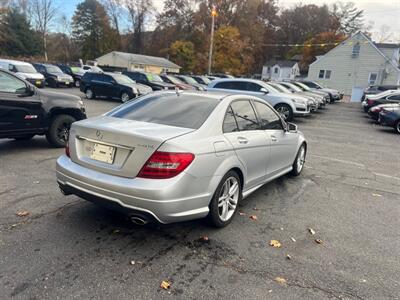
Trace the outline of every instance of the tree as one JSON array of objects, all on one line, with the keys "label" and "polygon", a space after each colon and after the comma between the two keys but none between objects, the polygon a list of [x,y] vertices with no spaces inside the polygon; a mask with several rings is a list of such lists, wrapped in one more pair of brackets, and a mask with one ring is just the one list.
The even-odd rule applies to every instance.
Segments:
[{"label": "tree", "polygon": [[82,57],[84,59],[93,59],[107,52],[112,50],[116,43],[116,31],[110,27],[110,22],[103,6],[96,0],[86,0],[78,5],[72,20],[72,38],[80,45]]},{"label": "tree", "polygon": [[236,75],[240,75],[248,72],[248,68],[251,64],[251,54],[248,50],[248,45],[246,41],[241,40],[240,33],[238,28],[230,26],[221,26],[215,33],[215,45],[214,49],[215,53],[213,60],[213,71],[220,72],[224,72]]},{"label": "tree", "polygon": [[12,56],[33,56],[40,53],[40,39],[36,32],[32,30],[26,16],[15,8],[10,8],[7,12],[2,15],[0,23],[0,31],[2,34],[0,40],[0,54]]},{"label": "tree", "polygon": [[170,59],[182,67],[182,71],[185,72],[189,72],[193,71],[194,66],[195,62],[195,54],[194,45],[191,41],[186,41],[178,40],[171,44],[170,50],[169,51],[170,55]]},{"label": "tree", "polygon": [[30,7],[31,16],[33,23],[35,26],[37,31],[41,34],[43,45],[44,56],[46,61],[48,61],[47,46],[47,36],[50,28],[55,18],[57,13],[57,9],[53,0],[31,0]]},{"label": "tree", "polygon": [[358,9],[353,2],[348,2],[344,3],[339,1],[332,6],[331,13],[335,19],[335,23],[336,31],[348,35],[350,35],[362,29],[364,25],[363,14],[364,14],[363,10]]}]

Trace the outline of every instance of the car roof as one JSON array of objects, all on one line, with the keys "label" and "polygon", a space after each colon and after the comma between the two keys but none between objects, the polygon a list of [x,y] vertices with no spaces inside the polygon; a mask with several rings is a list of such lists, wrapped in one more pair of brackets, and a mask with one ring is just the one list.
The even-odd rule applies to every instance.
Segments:
[{"label": "car roof", "polygon": [[[198,97],[202,97],[207,98],[211,100],[220,101],[224,99],[229,96],[237,96],[237,94],[223,91],[205,91],[207,92],[202,91],[182,90],[177,91],[166,91],[158,92],[156,93],[169,94],[176,94],[189,96],[192,95]],[[247,95],[242,95],[245,96]]]},{"label": "car roof", "polygon": [[4,62],[9,63],[16,65],[33,65],[30,63],[16,60],[3,59],[0,59],[0,62]]}]

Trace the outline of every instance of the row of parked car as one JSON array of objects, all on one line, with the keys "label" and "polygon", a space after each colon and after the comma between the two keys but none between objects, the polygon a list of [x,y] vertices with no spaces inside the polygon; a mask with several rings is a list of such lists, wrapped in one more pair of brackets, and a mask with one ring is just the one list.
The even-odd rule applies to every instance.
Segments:
[{"label": "row of parked car", "polygon": [[400,134],[400,86],[391,86],[379,85],[369,87],[365,90],[362,99],[362,107],[367,114],[376,122],[384,126],[388,126],[394,128],[396,132]]},{"label": "row of parked car", "polygon": [[48,86],[53,88],[62,87],[79,87],[82,77],[86,71],[103,72],[99,67],[86,65],[81,67],[75,66],[71,66],[64,64],[56,64],[56,65],[45,63],[30,63],[21,61],[4,59],[0,59],[0,69],[4,69],[16,74],[21,78],[26,80],[37,87],[42,88]]},{"label": "row of parked car", "polygon": [[254,79],[234,78],[228,75],[223,78],[214,76],[197,75],[163,74],[159,75],[150,73],[135,71],[125,71],[121,73],[101,72],[86,72],[82,78],[80,88],[89,100],[99,97],[115,98],[124,102],[142,95],[148,94],[153,91],[170,90],[226,91],[233,93],[245,94],[259,97],[270,104],[282,115],[285,120],[290,121],[296,116],[307,115],[318,110],[328,104],[342,99],[343,95],[336,90],[325,88],[315,82],[309,81],[296,81],[266,82]]}]

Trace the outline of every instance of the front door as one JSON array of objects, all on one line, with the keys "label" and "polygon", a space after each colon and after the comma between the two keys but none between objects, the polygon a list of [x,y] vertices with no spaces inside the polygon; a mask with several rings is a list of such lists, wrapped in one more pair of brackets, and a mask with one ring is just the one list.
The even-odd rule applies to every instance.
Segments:
[{"label": "front door", "polygon": [[247,174],[245,177],[246,181],[244,184],[246,189],[250,188],[262,183],[266,177],[266,168],[269,157],[269,142],[263,130],[261,130],[253,108],[249,100],[239,100],[233,102],[227,111],[224,122],[224,135],[230,142],[233,146],[238,157],[245,169]]},{"label": "front door", "polygon": [[42,104],[39,98],[36,94],[31,96],[23,96],[17,93],[25,88],[26,88],[26,83],[14,76],[0,71],[0,135],[6,135],[11,132],[14,133],[22,133],[32,131],[41,127],[43,114],[42,109]]},{"label": "front door", "polygon": [[272,177],[291,166],[293,164],[296,154],[297,134],[291,133],[284,130],[281,119],[275,111],[269,106],[262,102],[256,100],[253,102],[263,130],[271,144],[270,149],[270,157],[267,168],[268,177]]}]

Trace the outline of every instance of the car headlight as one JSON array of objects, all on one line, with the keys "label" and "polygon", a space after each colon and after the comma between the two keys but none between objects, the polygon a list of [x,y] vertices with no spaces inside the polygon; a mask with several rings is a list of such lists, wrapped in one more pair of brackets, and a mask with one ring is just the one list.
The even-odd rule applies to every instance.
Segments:
[{"label": "car headlight", "polygon": [[84,100],[79,100],[78,103],[80,107],[85,107],[85,105],[83,101]]}]

